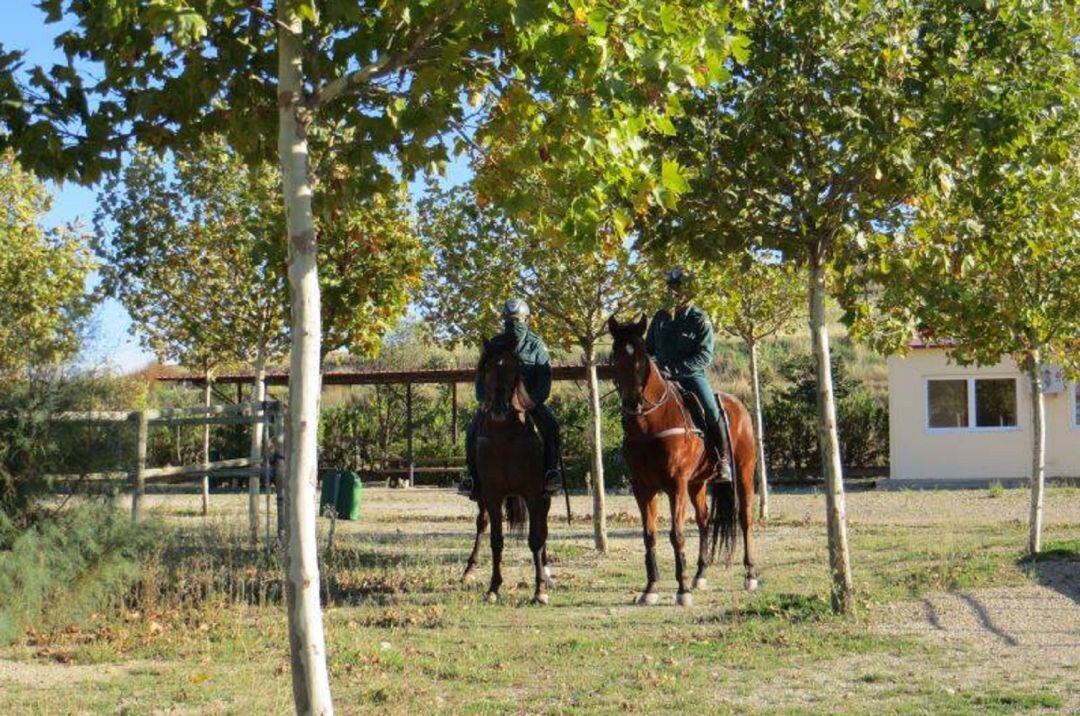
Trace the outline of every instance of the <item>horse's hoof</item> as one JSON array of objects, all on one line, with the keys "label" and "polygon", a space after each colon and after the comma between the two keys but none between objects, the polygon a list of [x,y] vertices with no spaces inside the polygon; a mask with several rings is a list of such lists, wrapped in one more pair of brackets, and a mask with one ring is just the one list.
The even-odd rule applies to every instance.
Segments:
[{"label": "horse's hoof", "polygon": [[498,600],[498,596],[496,592],[489,592],[484,596],[484,601],[489,604],[495,604]]},{"label": "horse's hoof", "polygon": [[703,577],[699,577],[694,579],[693,585],[693,589],[696,591],[700,590],[703,591],[708,590],[709,586],[707,579]]},{"label": "horse's hoof", "polygon": [[744,586],[746,591],[756,591],[758,588],[758,580],[755,578],[749,578],[749,577],[745,579]]},{"label": "horse's hoof", "polygon": [[535,595],[533,599],[533,604],[545,605],[549,604],[550,598],[546,593],[541,593]]},{"label": "horse's hoof", "polygon": [[640,605],[653,606],[659,603],[659,594],[652,592],[644,593],[636,601]]},{"label": "horse's hoof", "polygon": [[680,606],[687,607],[693,606],[693,600],[692,593],[688,592],[683,593],[676,594],[676,605]]}]

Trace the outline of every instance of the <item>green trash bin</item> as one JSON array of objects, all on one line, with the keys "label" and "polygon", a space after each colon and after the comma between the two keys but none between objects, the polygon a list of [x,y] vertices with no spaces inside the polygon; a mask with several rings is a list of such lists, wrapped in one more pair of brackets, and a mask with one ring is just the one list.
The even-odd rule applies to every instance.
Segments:
[{"label": "green trash bin", "polygon": [[359,475],[353,471],[344,472],[335,470],[323,472],[320,500],[319,514],[325,516],[327,505],[335,505],[338,519],[354,520],[359,518],[362,488],[362,483]]},{"label": "green trash bin", "polygon": [[355,520],[359,518],[362,493],[362,482],[358,473],[354,471],[339,473],[337,497],[336,504],[339,518],[346,520]]}]

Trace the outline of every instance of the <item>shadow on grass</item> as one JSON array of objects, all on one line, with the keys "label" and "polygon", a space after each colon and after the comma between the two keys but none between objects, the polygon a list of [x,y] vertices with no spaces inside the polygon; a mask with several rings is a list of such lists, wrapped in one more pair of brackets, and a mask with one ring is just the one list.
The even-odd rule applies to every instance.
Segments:
[{"label": "shadow on grass", "polygon": [[1042,586],[1054,590],[1080,604],[1080,539],[1074,540],[1050,541],[1036,558],[1026,556],[1017,561],[1018,566],[1031,576]]},{"label": "shadow on grass", "polygon": [[698,618],[697,623],[708,623],[737,621],[749,619],[768,620],[778,619],[793,623],[821,621],[832,617],[833,613],[828,602],[820,596],[783,593],[769,595],[759,600],[746,604],[731,607],[718,614],[712,614]]}]

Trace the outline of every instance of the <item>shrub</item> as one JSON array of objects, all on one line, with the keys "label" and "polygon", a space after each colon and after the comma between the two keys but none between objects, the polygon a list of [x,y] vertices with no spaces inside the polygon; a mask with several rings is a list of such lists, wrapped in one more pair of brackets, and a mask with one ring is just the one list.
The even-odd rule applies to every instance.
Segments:
[{"label": "shrub", "polygon": [[[820,470],[821,464],[817,432],[817,386],[813,358],[807,355],[797,355],[784,360],[778,371],[789,387],[770,394],[764,408],[766,458],[771,472],[787,469],[802,470]],[[886,464],[888,457],[888,411],[885,396],[875,394],[848,374],[845,360],[838,355],[832,363],[841,456],[845,465],[855,467],[874,467]]]},{"label": "shrub", "polygon": [[155,530],[144,523],[136,524],[108,503],[96,502],[41,519],[14,538],[9,549],[0,550],[0,593],[5,597],[0,603],[0,644],[10,643],[29,628],[37,630],[56,629],[78,622],[90,613],[110,605],[119,605],[141,572],[140,557],[151,549]]}]

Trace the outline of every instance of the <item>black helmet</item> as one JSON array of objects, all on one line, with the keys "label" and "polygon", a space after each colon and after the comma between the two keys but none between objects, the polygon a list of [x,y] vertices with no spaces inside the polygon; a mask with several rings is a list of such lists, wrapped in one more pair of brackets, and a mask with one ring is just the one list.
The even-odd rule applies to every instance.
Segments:
[{"label": "black helmet", "polygon": [[666,285],[672,289],[690,290],[693,286],[693,276],[689,271],[682,267],[673,267],[666,272]]}]

